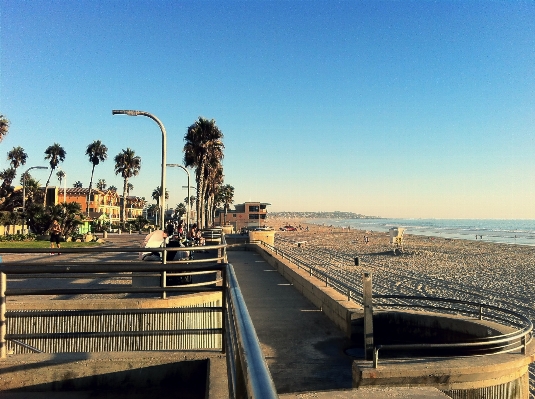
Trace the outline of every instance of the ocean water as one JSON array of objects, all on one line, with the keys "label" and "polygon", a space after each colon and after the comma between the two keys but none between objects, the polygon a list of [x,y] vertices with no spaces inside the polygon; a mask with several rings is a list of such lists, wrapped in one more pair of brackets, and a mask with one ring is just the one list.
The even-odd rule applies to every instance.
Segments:
[{"label": "ocean water", "polygon": [[361,230],[380,232],[388,232],[391,227],[402,227],[406,229],[404,234],[409,234],[448,238],[474,240],[481,240],[498,243],[514,244],[535,246],[535,220],[509,220],[487,219],[340,219],[308,219],[308,223],[340,227],[349,227]]}]

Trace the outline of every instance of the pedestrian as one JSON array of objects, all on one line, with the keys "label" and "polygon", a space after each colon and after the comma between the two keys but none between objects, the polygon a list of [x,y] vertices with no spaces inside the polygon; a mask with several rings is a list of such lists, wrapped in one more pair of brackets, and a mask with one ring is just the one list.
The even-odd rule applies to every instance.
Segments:
[{"label": "pedestrian", "polygon": [[[54,246],[54,242],[56,243],[56,247],[59,249],[61,248],[60,243],[61,226],[59,224],[57,219],[53,219],[52,224],[49,230],[50,232],[50,248],[52,249]],[[51,251],[50,255],[54,255],[53,251],[52,253]],[[60,255],[59,251],[57,254]]]}]

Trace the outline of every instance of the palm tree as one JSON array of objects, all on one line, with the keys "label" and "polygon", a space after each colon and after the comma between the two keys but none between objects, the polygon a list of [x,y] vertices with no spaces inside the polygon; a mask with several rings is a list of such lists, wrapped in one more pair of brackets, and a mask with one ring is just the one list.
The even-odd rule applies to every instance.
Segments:
[{"label": "palm tree", "polygon": [[196,201],[197,223],[200,227],[203,225],[205,204],[203,195],[205,192],[205,171],[210,158],[214,157],[222,159],[224,146],[222,142],[223,134],[216,125],[215,120],[208,120],[200,116],[196,122],[187,128],[188,130],[184,138],[186,142],[184,149],[184,165],[187,167],[196,167],[197,197]]},{"label": "palm tree", "polygon": [[[157,206],[159,206],[159,202],[161,198],[161,186],[158,186],[158,187],[154,189],[151,195],[151,198],[155,200],[157,204]],[[169,193],[167,189],[166,188],[165,196],[165,200],[169,199]]]},{"label": "palm tree", "polygon": [[234,200],[234,187],[229,184],[220,187],[220,197],[222,202],[224,206],[224,223],[226,226],[226,219],[227,213],[230,208],[230,204],[232,204]]},{"label": "palm tree", "polygon": [[74,188],[81,188],[83,187],[83,183],[80,181],[76,181],[73,185]]},{"label": "palm tree", "polygon": [[128,179],[138,175],[141,165],[141,158],[135,155],[135,151],[129,148],[125,149],[127,150],[122,150],[122,152],[115,156],[115,173],[116,175],[120,174],[124,180],[123,189],[123,198],[121,206],[121,222],[124,228],[126,219],[126,197],[127,193]]},{"label": "palm tree", "polygon": [[109,187],[108,190],[116,192],[117,191],[117,187],[113,185]]},{"label": "palm tree", "polygon": [[26,164],[27,159],[28,155],[26,154],[24,149],[22,147],[18,146],[19,147],[14,147],[12,150],[7,153],[7,158],[10,162],[10,164],[15,170],[19,167]]},{"label": "palm tree", "polygon": [[9,168],[0,172],[0,177],[3,181],[0,187],[0,197],[2,198],[7,197],[10,192],[12,192],[12,188],[11,185],[16,175],[16,172],[14,168]]},{"label": "palm tree", "polygon": [[54,143],[53,145],[48,147],[45,151],[45,160],[49,160],[50,166],[51,168],[50,173],[45,186],[45,197],[46,199],[46,194],[50,181],[51,176],[53,172],[58,165],[65,160],[66,152],[58,143]]},{"label": "palm tree", "polygon": [[89,214],[89,204],[91,200],[91,195],[94,172],[95,166],[99,165],[100,162],[104,162],[107,158],[107,147],[99,140],[94,141],[94,142],[87,146],[86,153],[85,153],[89,158],[89,160],[92,164],[92,169],[90,181],[86,213]]},{"label": "palm tree", "polygon": [[4,115],[0,114],[0,142],[3,140],[8,133],[10,122]]},{"label": "palm tree", "polygon": [[127,195],[130,195],[130,190],[131,192],[134,188],[133,184],[129,183],[128,182],[127,189]]},{"label": "palm tree", "polygon": [[99,179],[96,185],[97,189],[104,191],[106,189],[107,185],[105,179]]},{"label": "palm tree", "polygon": [[65,173],[63,170],[61,170],[57,172],[56,175],[58,179],[60,185],[61,187],[62,182],[65,177],[66,174]]}]

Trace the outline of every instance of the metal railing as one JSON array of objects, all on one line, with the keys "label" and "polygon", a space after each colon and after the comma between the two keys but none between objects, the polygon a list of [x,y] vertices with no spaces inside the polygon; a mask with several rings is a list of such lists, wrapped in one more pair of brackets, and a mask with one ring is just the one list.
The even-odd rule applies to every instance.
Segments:
[{"label": "metal railing", "polygon": [[[219,336],[219,351],[226,353],[230,398],[244,398],[269,399],[278,397],[270,374],[261,351],[260,345],[239,288],[232,266],[226,262],[226,244],[183,248],[149,248],[162,254],[162,262],[148,262],[136,260],[114,261],[105,260],[116,254],[147,252],[148,248],[76,248],[53,250],[65,254],[97,254],[102,258],[94,261],[69,261],[67,257],[49,257],[45,262],[15,261],[0,263],[0,358],[6,358],[7,341],[33,352],[45,352],[31,343],[47,341],[105,338],[111,345],[101,347],[102,351],[115,351],[124,341],[134,341],[149,337],[181,337],[185,335],[200,335]],[[61,310],[39,310],[11,311],[8,307],[7,297],[56,296],[103,296],[123,294],[153,298],[158,295],[210,293],[221,293],[222,306],[205,306],[182,308],[164,308],[142,309],[137,308],[101,309]],[[51,287],[51,282],[57,278],[80,278],[103,279],[112,277],[121,279],[153,275],[160,276],[160,286],[139,287],[123,284],[110,287],[102,286],[97,287],[83,286],[79,288]],[[139,316],[151,316],[151,323],[168,315],[172,317],[203,318],[203,314],[219,315],[216,325],[193,328],[140,328]],[[89,321],[90,331],[73,331],[73,322],[56,323],[58,317],[70,318],[109,317],[114,320],[114,327],[103,331],[96,331],[95,323]],[[221,277],[204,284],[188,284],[177,286],[166,286],[166,277],[178,275],[221,272]],[[49,319],[43,325],[44,330],[37,332],[7,333],[7,326],[25,318],[31,320],[37,318]],[[166,261],[166,251],[190,251],[218,251],[218,256],[192,260]],[[46,287],[30,288],[11,288],[7,282],[13,278],[47,278]],[[51,249],[24,249],[2,248],[0,253],[21,254],[48,254]],[[119,318],[134,318],[118,322]],[[105,323],[97,323],[100,328]],[[125,350],[133,350],[127,346]]]},{"label": "metal railing", "polygon": [[[501,333],[493,336],[453,343],[422,344],[377,345],[373,347],[373,365],[377,368],[380,350],[402,351],[413,350],[417,351],[435,349],[463,349],[464,351],[479,352],[479,355],[490,355],[510,352],[518,350],[525,355],[527,344],[533,339],[533,325],[530,319],[517,312],[481,302],[476,302],[446,298],[404,295],[382,295],[372,294],[372,308],[390,309],[399,307],[421,310],[430,310],[434,312],[453,315],[466,315],[480,320],[484,319],[514,328],[512,333]],[[332,276],[326,271],[310,265],[291,254],[262,241],[256,241],[268,250],[296,265],[300,269],[306,270],[309,275],[315,277],[346,297],[348,301],[353,300],[362,306],[364,302],[363,289]],[[383,300],[395,300],[389,302]]]}]

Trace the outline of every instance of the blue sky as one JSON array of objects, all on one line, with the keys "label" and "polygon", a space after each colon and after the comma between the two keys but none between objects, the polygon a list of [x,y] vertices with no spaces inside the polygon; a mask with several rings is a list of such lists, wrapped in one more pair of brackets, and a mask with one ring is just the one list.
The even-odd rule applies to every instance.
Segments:
[{"label": "blue sky", "polygon": [[[0,112],[11,120],[10,133],[0,145],[0,153],[21,145],[30,156],[26,166],[45,165],[44,150],[56,141],[68,152],[62,167],[66,172],[68,187],[78,180],[88,187],[91,167],[84,150],[93,140],[100,140],[109,147],[108,160],[97,167],[94,175],[121,189],[123,181],[113,172],[113,156],[129,146],[143,159],[140,174],[131,180],[134,195],[148,197],[160,183],[161,135],[158,126],[147,117],[112,116],[111,109],[137,109],[155,114],[165,125],[168,137],[167,162],[182,163],[185,130],[200,116],[215,120],[225,136],[224,182],[235,187],[235,202],[258,201],[271,203],[271,211],[348,211],[386,217],[447,218],[535,218],[535,1],[223,1],[28,1],[0,0]],[[186,174],[177,168],[166,171],[171,207],[185,198]],[[34,176],[46,183],[46,171],[35,171]],[[0,169],[9,165],[0,157]]]}]

